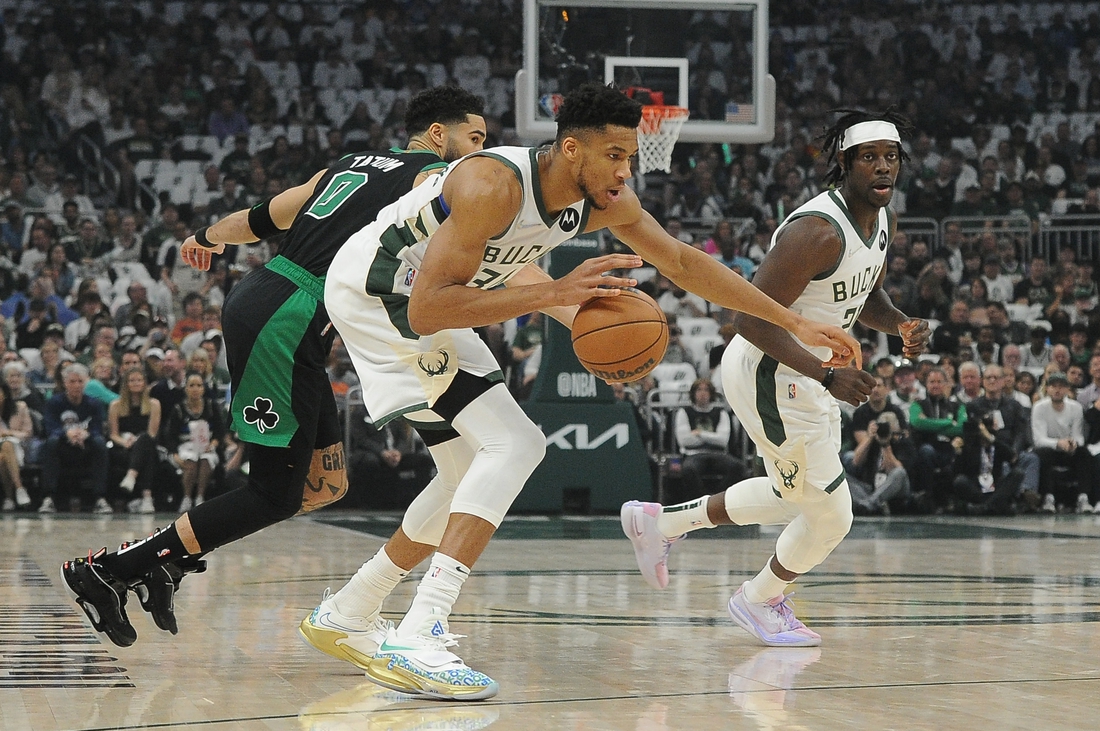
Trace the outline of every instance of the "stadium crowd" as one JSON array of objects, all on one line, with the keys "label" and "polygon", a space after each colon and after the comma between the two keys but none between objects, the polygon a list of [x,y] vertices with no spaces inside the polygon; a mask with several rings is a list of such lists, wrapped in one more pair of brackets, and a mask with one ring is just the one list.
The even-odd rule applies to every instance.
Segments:
[{"label": "stadium crowd", "polygon": [[[487,146],[515,143],[512,79],[522,60],[522,4],[418,0],[369,3],[253,2],[119,2],[0,3],[0,306],[5,336],[0,340],[0,471],[6,509],[56,510],[67,496],[99,512],[185,508],[246,465],[224,418],[227,377],[220,334],[220,306],[231,287],[278,252],[278,238],[231,250],[207,273],[193,271],[178,258],[178,246],[194,229],[300,182],[348,151],[402,146],[404,105],[421,88],[453,82],[486,98]],[[672,171],[633,179],[644,205],[676,236],[751,278],[779,221],[821,190],[826,163],[814,143],[832,108],[899,106],[918,126],[893,201],[902,223],[890,251],[886,288],[902,310],[937,324],[930,354],[914,364],[897,358],[899,342],[867,339],[864,362],[882,378],[870,402],[852,411],[845,460],[858,509],[985,512],[1088,510],[1100,503],[1100,358],[1096,258],[1100,241],[1100,12],[1086,3],[1005,5],[935,2],[839,2],[824,9],[801,0],[771,5],[770,71],[778,82],[777,135],[768,145],[677,145]],[[712,380],[722,345],[733,336],[727,316],[657,276],[644,283],[671,318],[674,336],[659,376],[622,392],[644,412],[662,374]],[[423,445],[398,424],[381,431],[356,413],[352,476],[385,472],[390,481],[423,480]],[[693,114],[706,117],[711,99],[734,84],[698,59],[730,57],[723,15],[701,12],[684,48],[699,70],[691,76]],[[512,322],[485,330],[518,393],[529,387],[538,367],[540,327]],[[1073,246],[1041,247],[1039,231],[1051,217],[1076,215],[1087,231]],[[344,392],[355,378],[338,346],[331,359],[334,388]],[[692,401],[668,426],[694,425],[710,404]],[[703,454],[721,439],[677,448]],[[726,476],[744,466],[718,459]]]}]

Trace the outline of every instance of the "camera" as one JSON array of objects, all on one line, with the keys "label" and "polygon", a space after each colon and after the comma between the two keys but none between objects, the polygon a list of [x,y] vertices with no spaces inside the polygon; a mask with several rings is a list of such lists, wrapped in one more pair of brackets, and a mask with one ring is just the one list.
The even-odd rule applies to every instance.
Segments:
[{"label": "camera", "polygon": [[885,414],[876,420],[877,426],[876,439],[883,445],[888,444],[892,441],[892,437],[894,433],[894,420]]}]

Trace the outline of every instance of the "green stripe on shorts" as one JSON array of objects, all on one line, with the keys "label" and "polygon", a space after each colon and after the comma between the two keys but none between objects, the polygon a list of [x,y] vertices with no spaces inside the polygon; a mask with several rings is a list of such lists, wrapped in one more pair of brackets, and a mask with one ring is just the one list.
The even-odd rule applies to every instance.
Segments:
[{"label": "green stripe on shorts", "polygon": [[298,288],[271,317],[258,334],[249,354],[240,383],[232,398],[233,425],[242,440],[267,446],[286,447],[300,426],[292,410],[292,393],[295,353],[315,314],[318,301],[304,291]]},{"label": "green stripe on shorts", "polygon": [[766,437],[776,446],[782,445],[786,440],[785,428],[779,412],[776,397],[776,389],[775,374],[779,363],[772,357],[764,355],[761,360],[756,373],[756,404],[758,413],[761,419]]},{"label": "green stripe on shorts", "polygon": [[824,490],[825,493],[830,494],[836,490],[845,479],[846,477],[845,473],[842,471]]},{"label": "green stripe on shorts", "polygon": [[405,294],[392,294],[395,276],[402,262],[385,248],[379,247],[369,269],[366,284],[366,294],[379,298],[385,307],[389,320],[402,336],[408,339],[419,339],[419,335],[412,330],[408,320],[408,310],[409,298]]}]

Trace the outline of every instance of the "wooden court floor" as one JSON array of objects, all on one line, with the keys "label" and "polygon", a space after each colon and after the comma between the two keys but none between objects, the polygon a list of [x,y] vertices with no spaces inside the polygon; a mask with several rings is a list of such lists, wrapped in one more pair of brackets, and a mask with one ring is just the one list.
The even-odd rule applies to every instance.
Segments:
[{"label": "wooden court floor", "polygon": [[[630,544],[619,534],[617,519],[509,519],[469,578],[452,620],[451,631],[467,635],[459,650],[468,663],[499,680],[502,693],[488,702],[462,705],[417,700],[375,687],[354,668],[314,651],[298,639],[296,624],[315,606],[326,586],[339,587],[397,526],[395,517],[335,511],[289,521],[213,553],[207,574],[186,578],[177,599],[180,635],[159,632],[133,599],[128,606],[140,640],[124,650],[99,639],[59,585],[58,565],[65,557],[145,534],[172,516],[2,516],[0,525],[0,728],[6,731],[99,729],[260,730],[438,729],[663,731],[684,729],[813,730],[1015,729],[1086,730],[1100,727],[1100,516],[1004,519],[859,519],[848,539],[796,590],[795,609],[825,639],[821,649],[766,649],[756,645],[726,617],[725,603],[739,583],[758,570],[774,546],[775,529],[733,529],[699,532],[673,549],[671,586],[662,593],[649,590],[636,573]],[[385,609],[393,617],[406,608],[416,583],[403,582]]]}]

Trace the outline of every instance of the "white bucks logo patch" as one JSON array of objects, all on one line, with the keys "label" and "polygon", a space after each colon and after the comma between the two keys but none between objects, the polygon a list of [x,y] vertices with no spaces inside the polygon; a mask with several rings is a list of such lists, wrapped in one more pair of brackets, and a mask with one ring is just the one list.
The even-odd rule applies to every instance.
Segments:
[{"label": "white bucks logo patch", "polygon": [[243,419],[247,424],[254,425],[261,434],[270,429],[274,429],[280,420],[280,416],[274,411],[272,400],[262,397],[256,397],[252,405],[246,406],[243,410]]},{"label": "white bucks logo patch", "polygon": [[439,350],[420,355],[417,361],[420,368],[429,376],[438,376],[447,373],[449,361],[449,355],[447,351],[443,350]]}]

